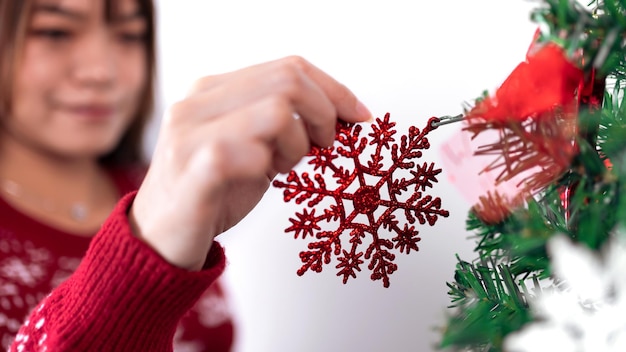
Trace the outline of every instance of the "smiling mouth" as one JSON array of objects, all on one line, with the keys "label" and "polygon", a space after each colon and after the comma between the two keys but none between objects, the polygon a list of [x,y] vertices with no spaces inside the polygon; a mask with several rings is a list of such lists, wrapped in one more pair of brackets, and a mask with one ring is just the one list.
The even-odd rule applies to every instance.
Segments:
[{"label": "smiling mouth", "polygon": [[114,114],[115,110],[112,105],[88,104],[83,105],[72,105],[67,107],[66,110],[75,115],[85,119],[94,120],[103,120],[111,118]]}]

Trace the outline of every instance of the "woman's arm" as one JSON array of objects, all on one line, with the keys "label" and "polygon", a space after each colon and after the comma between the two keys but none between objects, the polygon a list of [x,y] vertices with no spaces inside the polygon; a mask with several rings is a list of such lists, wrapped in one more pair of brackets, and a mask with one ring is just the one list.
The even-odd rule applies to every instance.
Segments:
[{"label": "woman's arm", "polygon": [[186,98],[176,104],[166,113],[156,147],[152,163],[131,210],[131,223],[139,236],[172,264],[193,270],[200,268],[214,237],[238,223],[259,201],[277,172],[287,172],[307,154],[312,144],[323,147],[332,145],[338,118],[348,122],[360,122],[371,119],[371,114],[349,89],[301,57],[293,56],[220,75],[206,77],[198,81]]},{"label": "woman's arm", "polygon": [[351,123],[371,119],[370,113],[347,88],[301,57],[288,57],[222,75],[206,77],[198,81],[187,97],[173,106],[165,116],[150,168],[134,199],[130,196],[123,199],[95,239],[77,272],[39,305],[17,335],[12,351],[49,351],[170,351],[176,322],[223,270],[224,260],[222,249],[212,240],[240,221],[259,201],[277,172],[288,172],[310,149],[310,145],[329,146],[333,142],[338,117]]}]

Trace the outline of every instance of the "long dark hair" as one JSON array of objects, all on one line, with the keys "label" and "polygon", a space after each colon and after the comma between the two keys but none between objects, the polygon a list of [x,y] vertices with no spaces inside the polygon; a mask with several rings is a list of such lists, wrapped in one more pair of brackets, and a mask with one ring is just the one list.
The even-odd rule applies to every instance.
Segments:
[{"label": "long dark hair", "polygon": [[[147,79],[134,118],[118,144],[113,150],[100,158],[102,164],[108,166],[121,166],[143,162],[142,154],[143,138],[145,128],[153,110],[154,98],[154,90],[156,59],[155,30],[155,10],[152,0],[137,0],[140,9],[146,20],[146,35],[145,39],[146,51],[146,61]],[[0,118],[10,113],[11,107],[15,67],[21,53],[34,0],[0,0]],[[112,17],[114,0],[105,0],[105,12],[108,19]]]}]

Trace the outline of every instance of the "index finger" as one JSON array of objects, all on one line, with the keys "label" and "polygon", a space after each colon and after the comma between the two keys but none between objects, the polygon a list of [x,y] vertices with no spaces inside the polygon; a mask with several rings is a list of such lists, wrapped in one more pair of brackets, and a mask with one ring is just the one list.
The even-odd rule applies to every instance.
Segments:
[{"label": "index finger", "polygon": [[296,56],[292,56],[284,59],[290,60],[321,89],[337,110],[338,118],[344,121],[353,123],[369,121],[372,119],[372,115],[368,108],[356,97],[354,93],[345,86],[323,71],[303,58]]}]

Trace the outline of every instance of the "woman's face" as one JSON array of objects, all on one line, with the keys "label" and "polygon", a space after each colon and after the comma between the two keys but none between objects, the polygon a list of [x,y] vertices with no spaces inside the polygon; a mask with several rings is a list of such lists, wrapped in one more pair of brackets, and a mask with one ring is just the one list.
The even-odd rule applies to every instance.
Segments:
[{"label": "woman's face", "polygon": [[104,0],[35,0],[32,15],[28,24],[22,54],[16,67],[11,114],[4,120],[6,134],[0,138],[11,138],[21,144],[62,158],[95,158],[109,152],[115,147],[134,116],[146,82],[146,48],[145,44],[146,22],[134,0],[112,1],[112,16],[107,20]]}]

